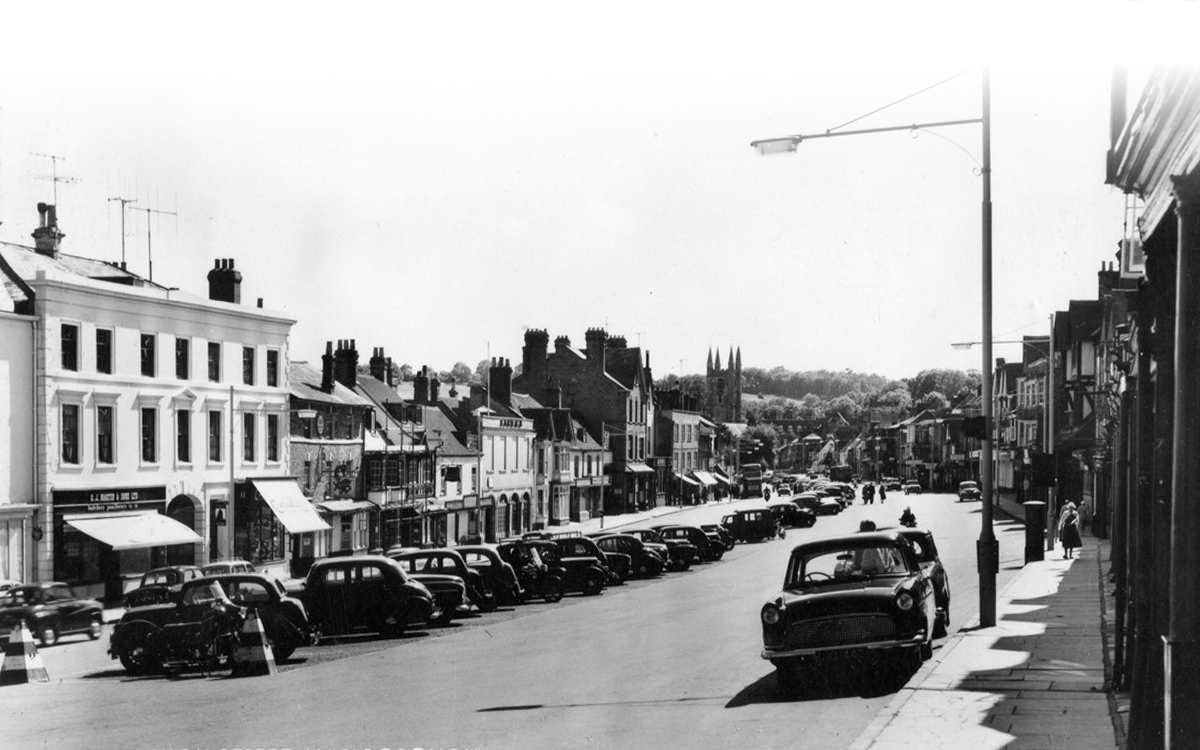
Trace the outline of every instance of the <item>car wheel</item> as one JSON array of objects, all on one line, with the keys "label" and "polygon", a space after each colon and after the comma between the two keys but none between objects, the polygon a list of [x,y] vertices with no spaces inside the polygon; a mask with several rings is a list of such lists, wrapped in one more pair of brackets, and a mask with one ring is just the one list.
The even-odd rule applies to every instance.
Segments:
[{"label": "car wheel", "polygon": [[583,590],[583,595],[592,596],[600,594],[603,589],[604,585],[603,579],[597,575],[591,575],[584,581]]},{"label": "car wheel", "polygon": [[499,602],[496,592],[490,581],[483,579],[477,588],[473,600],[476,606],[480,612],[493,612],[497,607]]},{"label": "car wheel", "polygon": [[276,619],[274,629],[279,634],[272,645],[273,653],[276,659],[287,660],[294,652],[300,639],[299,630],[287,617],[280,616]]},{"label": "car wheel", "polygon": [[402,616],[395,613],[382,616],[376,629],[381,636],[385,638],[397,638],[403,635],[406,623]]},{"label": "car wheel", "polygon": [[87,633],[89,638],[92,640],[97,640],[101,637],[103,629],[102,619],[100,615],[94,615],[90,621]]},{"label": "car wheel", "polygon": [[42,625],[38,631],[39,642],[41,646],[46,647],[56,644],[59,638],[59,631],[56,625],[48,622]]},{"label": "car wheel", "polygon": [[157,631],[150,625],[144,622],[130,624],[119,628],[114,635],[118,638],[118,657],[122,665],[131,676],[144,675],[158,670],[161,666],[151,642],[157,635]]},{"label": "car wheel", "polygon": [[933,654],[933,644],[931,639],[922,643],[919,650],[919,655],[920,659],[919,664],[931,658]]}]

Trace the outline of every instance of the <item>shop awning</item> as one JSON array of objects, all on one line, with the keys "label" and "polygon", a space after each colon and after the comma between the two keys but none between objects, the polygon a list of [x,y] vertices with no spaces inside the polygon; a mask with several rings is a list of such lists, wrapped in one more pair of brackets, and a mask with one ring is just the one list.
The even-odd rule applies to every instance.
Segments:
[{"label": "shop awning", "polygon": [[137,549],[170,545],[203,542],[202,538],[186,526],[164,515],[154,512],[123,514],[89,514],[69,515],[62,517],[66,523],[93,538],[118,550]]},{"label": "shop awning", "polygon": [[718,483],[713,475],[704,471],[694,471],[690,474],[704,486],[714,486]]},{"label": "shop awning", "polygon": [[632,473],[654,473],[654,470],[643,462],[631,462],[626,462],[626,471]]},{"label": "shop awning", "polygon": [[351,513],[373,509],[377,507],[374,503],[364,501],[360,501],[341,499],[343,500],[331,500],[318,503],[317,507],[329,513]]},{"label": "shop awning", "polygon": [[329,524],[320,518],[315,508],[302,493],[295,480],[290,479],[270,480],[253,479],[249,480],[259,495],[270,508],[289,533],[296,534],[330,529]]},{"label": "shop awning", "polygon": [[695,486],[700,486],[699,482],[687,476],[682,475],[678,473],[673,473],[674,477],[684,483]]}]

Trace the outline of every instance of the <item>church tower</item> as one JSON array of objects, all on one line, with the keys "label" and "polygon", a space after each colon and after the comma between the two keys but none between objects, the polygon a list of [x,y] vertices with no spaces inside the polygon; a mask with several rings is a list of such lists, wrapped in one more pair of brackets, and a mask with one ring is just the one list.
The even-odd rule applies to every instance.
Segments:
[{"label": "church tower", "polygon": [[705,414],[717,423],[740,423],[742,419],[742,365],[740,347],[737,349],[736,358],[732,346],[725,367],[722,367],[719,350],[715,355],[710,347],[707,360]]}]

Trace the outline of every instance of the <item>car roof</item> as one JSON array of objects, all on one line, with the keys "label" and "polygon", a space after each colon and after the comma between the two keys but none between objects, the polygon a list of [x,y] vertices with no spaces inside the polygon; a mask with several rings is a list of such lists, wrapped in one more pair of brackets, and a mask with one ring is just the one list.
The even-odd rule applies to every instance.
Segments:
[{"label": "car roof", "polygon": [[825,538],[800,544],[793,548],[792,554],[811,551],[829,550],[847,547],[868,547],[874,545],[893,545],[897,543],[910,544],[906,538],[897,530],[877,530],[870,532],[860,532],[851,534]]}]

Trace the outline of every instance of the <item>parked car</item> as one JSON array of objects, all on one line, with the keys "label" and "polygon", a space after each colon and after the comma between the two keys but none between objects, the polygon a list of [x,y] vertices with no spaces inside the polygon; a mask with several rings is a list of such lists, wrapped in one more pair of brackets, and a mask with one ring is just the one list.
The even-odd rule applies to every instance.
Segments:
[{"label": "parked car", "polygon": [[201,575],[205,576],[220,575],[232,573],[254,573],[256,572],[252,564],[244,560],[230,560],[207,564],[201,567]]},{"label": "parked car", "polygon": [[232,665],[244,621],[244,610],[229,599],[220,583],[214,580],[193,579],[182,589],[177,599],[169,603],[144,605],[129,609],[114,628],[109,647],[109,656],[119,659],[129,675],[139,675],[162,671],[172,676],[187,668],[199,668],[209,672]]},{"label": "parked car", "polygon": [[[532,547],[554,574],[559,576],[563,592],[577,592],[586,595],[597,595],[607,586],[613,575],[608,567],[607,558],[589,538],[590,544],[565,544],[563,538],[554,540],[524,540],[524,544]],[[574,542],[584,538],[576,537],[568,540]],[[501,545],[502,555],[505,545],[502,541]]]},{"label": "parked car", "polygon": [[[550,540],[522,539],[503,540],[496,549],[502,559],[514,568],[522,589],[522,600],[540,598],[549,603],[560,601],[564,594],[568,571],[561,560],[557,545]],[[594,560],[588,558],[581,563],[573,561],[572,584],[578,584],[579,569],[585,565],[594,569],[591,575],[592,585],[603,587],[607,574],[596,565]]]},{"label": "parked car", "polygon": [[[485,577],[481,572],[469,566],[462,555],[456,549],[446,548],[434,548],[402,552],[403,561],[411,561],[410,573],[454,575],[464,582],[468,601],[482,612],[490,612],[496,609],[498,603],[496,591],[490,579]],[[392,555],[389,550],[389,557],[400,560],[402,558]]]},{"label": "parked car", "polygon": [[758,542],[767,540],[777,535],[779,529],[778,520],[768,508],[752,508],[739,510],[722,518],[721,523],[736,540],[743,542]]},{"label": "parked car", "polygon": [[720,560],[724,553],[724,547],[719,542],[712,540],[699,527],[684,525],[662,525],[653,527],[665,539],[680,539],[690,543],[696,547],[696,561],[707,562]]},{"label": "parked car", "polygon": [[630,558],[633,574],[645,578],[655,577],[665,569],[665,544],[662,553],[652,548],[636,536],[622,533],[608,533],[593,536],[597,546],[606,553],[618,553],[626,555]]},{"label": "parked car", "polygon": [[932,532],[927,529],[917,528],[902,528],[898,532],[913,544],[917,558],[923,572],[933,585],[934,599],[936,611],[935,637],[942,637],[947,634],[950,622],[950,607],[951,595],[948,574],[939,556]]},{"label": "parked car", "polygon": [[13,588],[20,586],[23,584],[19,581],[8,579],[0,579],[0,594],[8,591]]},{"label": "parked car", "polygon": [[425,560],[412,557],[420,554],[421,550],[393,552],[389,550],[388,557],[399,563],[411,581],[418,581],[429,590],[440,613],[436,620],[441,625],[447,625],[454,617],[465,613],[469,602],[466,581],[456,572],[444,572],[440,570],[426,570]]},{"label": "parked car", "polygon": [[900,480],[897,478],[889,477],[884,479],[884,486],[886,490],[890,491],[894,490],[897,491],[901,490],[902,485]]},{"label": "parked car", "polygon": [[176,565],[154,568],[144,573],[137,588],[126,593],[123,603],[125,607],[132,607],[172,602],[187,581],[194,580],[204,575],[199,567],[188,565]]},{"label": "parked car", "polygon": [[522,586],[512,565],[501,558],[495,546],[482,545],[459,545],[453,549],[464,559],[470,569],[478,573],[496,594],[498,604],[510,606],[522,600],[524,594]]},{"label": "parked car", "polygon": [[835,515],[844,510],[841,502],[826,495],[806,491],[801,493],[793,498],[792,502],[799,507],[809,509],[816,515]]},{"label": "parked car", "polygon": [[95,640],[101,636],[103,623],[103,608],[100,602],[91,598],[77,596],[73,589],[65,583],[55,582],[43,582],[17,585],[0,595],[0,638],[4,638],[6,643],[13,630],[18,629],[22,621],[38,639],[42,646],[52,646],[64,635],[86,633],[90,639]]},{"label": "parked car", "polygon": [[816,514],[810,509],[801,507],[787,500],[769,502],[768,508],[781,528],[809,528],[816,524]]},{"label": "parked car", "polygon": [[737,541],[729,531],[725,527],[719,524],[701,524],[699,527],[711,536],[715,533],[724,547],[725,551],[731,551],[736,545]]},{"label": "parked car", "polygon": [[903,486],[903,492],[905,495],[914,494],[922,494],[922,488],[920,483],[914,480],[910,480],[905,482]]},{"label": "parked car", "polygon": [[981,499],[981,491],[977,481],[970,480],[960,482],[958,490],[958,495],[959,501],[977,501]]},{"label": "parked car", "polygon": [[781,498],[790,497],[794,494],[790,486],[786,484],[780,484],[777,489],[777,495]]},{"label": "parked car", "polygon": [[364,631],[374,631],[385,637],[400,636],[407,626],[429,622],[441,616],[430,591],[419,582],[410,580],[400,564],[388,557],[377,555],[322,558],[314,562],[307,575],[301,598],[311,618],[320,628],[323,636],[339,636]]},{"label": "parked car", "polygon": [[936,616],[933,585],[922,569],[912,543],[897,531],[859,533],[807,542],[792,549],[781,592],[765,604],[760,611],[763,642],[762,657],[773,663],[781,689],[790,690],[799,686],[808,670],[824,668],[815,662],[840,658],[898,656],[904,665],[912,667],[931,655]]},{"label": "parked car", "polygon": [[[580,557],[590,557],[605,571],[608,584],[623,584],[631,574],[632,561],[629,555],[619,552],[602,550],[593,539],[579,535],[577,536],[556,536],[553,540],[559,547],[560,556],[566,566],[569,559]],[[568,583],[568,590],[574,588]]]},{"label": "parked car", "polygon": [[646,544],[654,548],[661,544],[661,551],[665,553],[666,566],[669,571],[685,571],[689,569],[696,555],[696,547],[684,539],[666,539],[656,531],[651,529],[627,529],[623,528],[620,532],[639,538]]}]

